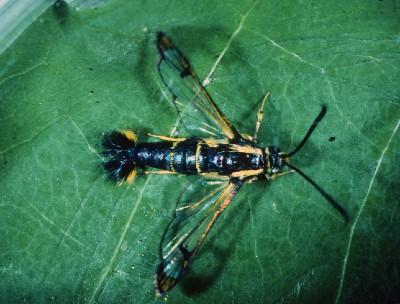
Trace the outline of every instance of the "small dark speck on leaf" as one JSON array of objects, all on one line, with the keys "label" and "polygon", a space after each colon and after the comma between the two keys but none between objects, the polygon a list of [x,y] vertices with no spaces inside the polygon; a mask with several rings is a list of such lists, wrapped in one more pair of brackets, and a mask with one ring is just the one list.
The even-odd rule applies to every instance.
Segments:
[{"label": "small dark speck on leaf", "polygon": [[335,141],[336,137],[335,136],[331,136],[329,139],[330,143],[331,142]]},{"label": "small dark speck on leaf", "polygon": [[93,67],[89,67],[89,70],[93,71],[95,69]]},{"label": "small dark speck on leaf", "polygon": [[95,92],[92,90],[89,92],[92,94]]}]

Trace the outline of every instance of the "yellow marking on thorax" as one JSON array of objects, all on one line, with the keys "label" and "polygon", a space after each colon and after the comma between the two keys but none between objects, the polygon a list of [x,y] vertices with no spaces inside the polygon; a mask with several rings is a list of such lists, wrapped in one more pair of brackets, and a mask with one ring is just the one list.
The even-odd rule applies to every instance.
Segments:
[{"label": "yellow marking on thorax", "polygon": [[243,153],[251,154],[262,155],[262,150],[263,149],[249,146],[243,146],[235,144],[231,144],[230,147],[231,150],[234,151],[238,152]]},{"label": "yellow marking on thorax", "polygon": [[259,175],[263,173],[263,169],[258,169],[254,170],[245,170],[233,172],[231,175],[231,177],[243,177],[254,176]]},{"label": "yellow marking on thorax", "polygon": [[224,139],[206,138],[208,139],[204,139],[203,142],[210,147],[216,147],[221,144],[227,144],[229,143],[228,140]]}]

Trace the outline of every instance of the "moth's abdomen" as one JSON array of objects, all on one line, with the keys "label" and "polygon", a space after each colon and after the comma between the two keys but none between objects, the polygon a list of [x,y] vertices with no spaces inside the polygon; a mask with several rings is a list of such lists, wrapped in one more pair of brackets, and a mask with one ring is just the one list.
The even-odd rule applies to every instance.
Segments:
[{"label": "moth's abdomen", "polygon": [[198,142],[197,140],[185,140],[185,141],[177,143],[174,147],[173,151],[170,155],[170,166],[171,170],[182,173],[191,174],[197,174],[196,163],[196,154]]},{"label": "moth's abdomen", "polygon": [[125,130],[123,131],[112,131],[103,135],[102,142],[103,150],[101,154],[103,158],[103,166],[109,178],[114,181],[120,184],[126,181],[128,182],[132,182],[136,175],[135,164],[134,159],[136,143],[136,136],[134,132],[130,130]]},{"label": "moth's abdomen", "polygon": [[169,157],[172,144],[171,142],[158,142],[154,143],[141,143],[136,145],[134,157],[135,163],[139,166],[143,168],[147,166],[155,168],[162,170],[169,170]]},{"label": "moth's abdomen", "polygon": [[114,131],[103,138],[103,146],[105,150],[102,155],[105,156],[104,166],[110,177],[117,182],[132,181],[136,173],[135,168],[138,167],[144,170],[148,167],[154,168],[160,170],[174,172],[191,175],[192,174],[201,174],[214,173],[224,176],[230,176],[255,175],[263,173],[265,165],[265,156],[261,151],[261,149],[250,146],[244,146],[226,143],[219,143],[213,140],[205,140],[192,138],[180,141],[163,141],[147,143],[136,143],[132,133],[129,131],[118,132]]},{"label": "moth's abdomen", "polygon": [[193,174],[197,173],[196,166],[196,153],[197,141],[191,140],[184,140],[186,141],[178,142],[165,141],[150,143],[145,143],[137,144],[135,148],[135,158],[134,160],[137,166],[146,167],[146,166],[163,170],[187,174]]}]

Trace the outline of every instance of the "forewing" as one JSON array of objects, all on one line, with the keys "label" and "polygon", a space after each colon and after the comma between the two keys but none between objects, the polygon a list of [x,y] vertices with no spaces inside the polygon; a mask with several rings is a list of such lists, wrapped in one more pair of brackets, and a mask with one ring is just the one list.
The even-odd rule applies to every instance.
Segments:
[{"label": "forewing", "polygon": [[227,119],[217,106],[205,89],[186,58],[165,34],[158,32],[157,43],[157,47],[160,54],[160,60],[158,66],[160,77],[174,97],[174,103],[183,122],[185,127],[192,136],[204,136],[205,132],[208,136],[219,137],[227,137],[232,140],[242,138],[238,132]]},{"label": "forewing", "polygon": [[[168,291],[173,288],[186,272],[205,238],[218,217],[229,204],[240,188],[243,182],[236,180],[231,180],[223,183],[208,184],[209,188],[204,195],[196,200],[180,201],[177,207],[175,217],[169,225],[163,237],[161,244],[161,262],[158,266],[156,276],[156,290],[159,295]],[[201,183],[197,184],[187,190],[190,193],[198,193],[196,190]],[[207,188],[204,184],[202,189]],[[183,197],[187,196],[184,193]]]}]

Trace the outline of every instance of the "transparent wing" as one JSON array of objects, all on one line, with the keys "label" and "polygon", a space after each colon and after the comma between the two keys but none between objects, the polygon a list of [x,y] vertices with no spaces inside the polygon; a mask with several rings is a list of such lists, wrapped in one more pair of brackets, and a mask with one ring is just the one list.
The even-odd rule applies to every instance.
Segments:
[{"label": "transparent wing", "polygon": [[[221,213],[229,204],[239,190],[244,181],[230,180],[205,184],[203,180],[195,183],[188,187],[177,207],[175,217],[169,225],[163,237],[161,244],[161,262],[158,266],[156,276],[156,292],[160,295],[168,291],[173,288],[186,272],[204,240],[213,225]],[[185,199],[192,197],[189,201]]]},{"label": "transparent wing", "polygon": [[160,77],[174,97],[174,103],[183,122],[185,127],[192,136],[204,136],[204,132],[214,137],[227,137],[230,139],[237,139],[241,138],[240,134],[232,125],[220,110],[205,89],[196,75],[189,62],[185,57],[166,35],[160,32],[157,37],[157,47],[160,54],[160,59],[158,66]]}]

